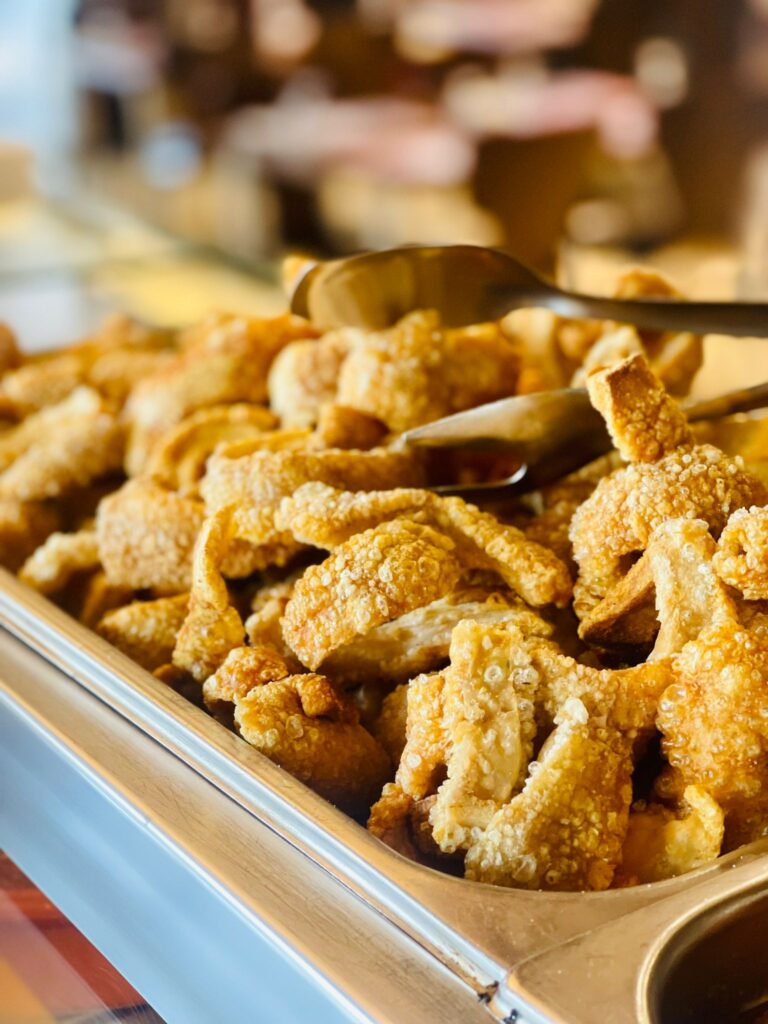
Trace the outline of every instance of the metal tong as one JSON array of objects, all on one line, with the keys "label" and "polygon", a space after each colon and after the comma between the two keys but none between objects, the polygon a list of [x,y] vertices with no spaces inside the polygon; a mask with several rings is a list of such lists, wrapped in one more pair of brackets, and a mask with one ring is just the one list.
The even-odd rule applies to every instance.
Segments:
[{"label": "metal tong", "polygon": [[[602,416],[591,406],[586,389],[570,388],[541,392],[499,400],[439,420],[407,432],[402,436],[408,444],[424,448],[506,452],[516,456],[522,464],[510,477],[487,483],[437,486],[430,488],[440,493],[459,495],[473,501],[500,499],[532,491],[575,470],[610,450],[613,446]],[[683,406],[690,422],[715,419],[768,406],[768,381],[750,388],[733,391],[713,399]]]},{"label": "metal tong", "polygon": [[768,337],[768,303],[698,302],[663,298],[619,299],[586,295],[563,290],[502,250],[468,245],[448,246],[413,246],[367,253],[335,261],[308,264],[292,289],[291,307],[294,312],[309,318],[324,330],[349,325],[375,330],[389,327],[406,314],[417,309],[437,309],[445,326],[461,326],[499,319],[513,309],[526,306],[546,307],[565,317],[613,320],[652,330]]}]

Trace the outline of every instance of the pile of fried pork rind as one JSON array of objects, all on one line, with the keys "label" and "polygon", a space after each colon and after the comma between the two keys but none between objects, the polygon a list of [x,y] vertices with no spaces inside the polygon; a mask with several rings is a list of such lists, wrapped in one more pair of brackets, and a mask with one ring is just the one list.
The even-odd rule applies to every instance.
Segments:
[{"label": "pile of fried pork rind", "polygon": [[[45,356],[22,357],[9,330],[0,331],[0,561],[151,672],[409,857],[476,880],[526,889],[597,890],[670,878],[768,832],[768,493],[761,479],[761,447],[737,426],[718,434],[693,433],[673,395],[685,395],[701,360],[701,340],[689,334],[643,334],[613,323],[564,320],[544,310],[520,310],[498,323],[448,331],[432,312],[415,312],[389,331],[369,335],[354,328],[323,334],[294,315],[265,320],[221,314],[183,331],[154,330],[120,317],[81,343]],[[492,399],[571,382],[586,385],[614,440],[616,451],[544,490],[490,512],[427,490],[436,470],[399,439],[404,430]],[[656,274],[634,271],[619,281],[620,295],[673,295]]]}]

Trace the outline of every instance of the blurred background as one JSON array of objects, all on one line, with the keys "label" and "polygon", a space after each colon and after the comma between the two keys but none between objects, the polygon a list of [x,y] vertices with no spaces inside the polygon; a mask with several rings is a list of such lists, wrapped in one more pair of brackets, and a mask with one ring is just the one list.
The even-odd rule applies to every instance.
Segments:
[{"label": "blurred background", "polygon": [[[694,291],[764,295],[768,246],[768,0],[73,0],[0,0],[0,270],[38,264],[69,245],[82,260],[87,246],[74,229],[30,219],[30,196],[90,218],[125,216],[110,257],[130,260],[136,253],[181,239],[253,266],[294,249],[329,254],[420,241],[497,244],[572,284],[600,286],[599,268],[616,256],[642,258],[650,252],[682,276]],[[2,249],[3,229],[15,245]]]}]

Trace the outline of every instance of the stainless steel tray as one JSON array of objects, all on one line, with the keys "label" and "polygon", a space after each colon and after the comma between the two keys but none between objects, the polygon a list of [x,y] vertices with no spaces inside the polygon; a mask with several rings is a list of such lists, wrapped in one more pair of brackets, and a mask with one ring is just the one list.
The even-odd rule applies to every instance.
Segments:
[{"label": "stainless steel tray", "polygon": [[[201,778],[248,816],[255,833],[265,825],[366,906],[376,912],[369,920],[385,920],[398,937],[427,957],[437,989],[447,975],[502,1021],[657,1020],[653,1015],[642,1017],[642,1003],[662,942],[676,932],[700,904],[723,899],[768,879],[768,843],[755,844],[684,877],[652,885],[595,894],[545,894],[502,889],[447,876],[401,857],[197,708],[188,703],[90,631],[6,573],[0,571],[0,623],[28,649],[36,652],[120,716],[188,767],[187,778]],[[600,935],[616,935],[634,948],[635,921],[651,935],[624,966],[610,1017],[576,1015],[597,991],[582,971],[580,983],[573,982],[573,1015],[553,964],[571,964],[579,942],[601,942]],[[465,1005],[454,1018],[469,1021]],[[454,1020],[451,1003],[441,1017]],[[250,894],[246,888],[241,896],[246,905]],[[365,1019],[388,1019],[374,1014]]]}]

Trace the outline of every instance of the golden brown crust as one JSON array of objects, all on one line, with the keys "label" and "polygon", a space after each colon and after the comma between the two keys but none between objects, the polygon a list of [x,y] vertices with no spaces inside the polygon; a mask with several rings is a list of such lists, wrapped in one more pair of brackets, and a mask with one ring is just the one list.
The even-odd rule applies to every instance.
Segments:
[{"label": "golden brown crust", "polygon": [[332,802],[355,814],[365,814],[390,772],[389,758],[374,738],[358,723],[354,705],[323,676],[310,674],[292,676],[253,688],[235,704],[235,723],[243,739]]},{"label": "golden brown crust", "polygon": [[178,634],[173,654],[173,665],[187,673],[201,684],[218,669],[230,651],[244,644],[245,632],[239,613],[230,603],[229,594],[220,569],[233,537],[233,515],[231,509],[224,509],[204,521],[195,542],[192,565],[192,584],[188,614]]},{"label": "golden brown crust", "polygon": [[188,613],[189,594],[180,594],[175,596],[149,601],[137,601],[106,613],[94,628],[98,633],[129,657],[148,670],[153,671],[170,662],[178,633]]},{"label": "golden brown crust", "polygon": [[338,379],[337,402],[357,409],[383,422],[393,431],[400,432],[460,410],[515,393],[520,361],[516,347],[496,324],[488,324],[454,330],[441,329],[436,313],[423,311],[408,315],[389,331],[370,335],[352,350],[343,363]]},{"label": "golden brown crust", "polygon": [[718,541],[717,550],[713,558],[713,566],[723,581],[740,591],[747,600],[759,600],[768,598],[768,507],[754,507],[736,510],[729,519]]},{"label": "golden brown crust", "polygon": [[314,670],[335,650],[379,625],[430,603],[451,591],[461,578],[462,568],[452,541],[429,527],[404,520],[393,520],[356,535],[340,546],[320,565],[309,567],[298,581],[285,611],[283,630],[285,639],[304,665]]},{"label": "golden brown crust", "polygon": [[231,650],[217,670],[203,683],[203,700],[209,710],[216,714],[221,712],[221,705],[226,704],[234,705],[237,701],[243,698],[255,687],[264,685],[292,674],[290,666],[277,650],[267,645],[261,644],[255,646],[239,647]]},{"label": "golden brown crust", "polygon": [[240,403],[229,405],[216,405],[196,411],[166,432],[152,449],[147,461],[146,472],[171,489],[194,495],[205,472],[206,461],[219,444],[226,444],[258,437],[276,425],[274,416],[263,407]]},{"label": "golden brown crust", "polygon": [[638,354],[630,357],[614,366],[592,373],[586,381],[591,403],[604,418],[614,444],[627,462],[655,462],[679,447],[693,445],[693,439],[685,415],[676,402],[669,396],[643,356]]},{"label": "golden brown crust", "polygon": [[100,563],[96,533],[92,530],[83,530],[73,534],[53,533],[46,540],[26,561],[19,572],[19,578],[28,585],[44,594],[52,594],[64,587],[76,573],[98,568]]},{"label": "golden brown crust", "polygon": [[190,590],[192,575],[192,555],[195,541],[204,519],[204,512],[200,503],[171,492],[149,478],[138,478],[129,482],[101,502],[98,509],[96,523],[100,559],[110,581],[137,589],[148,588],[171,594]]}]

